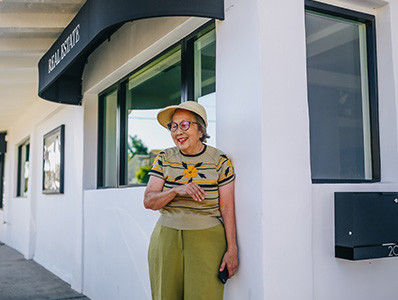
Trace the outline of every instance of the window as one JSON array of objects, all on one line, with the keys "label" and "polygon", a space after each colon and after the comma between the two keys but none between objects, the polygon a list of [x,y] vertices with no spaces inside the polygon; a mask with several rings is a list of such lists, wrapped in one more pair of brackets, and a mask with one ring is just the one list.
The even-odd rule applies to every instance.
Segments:
[{"label": "window", "polygon": [[0,209],[4,208],[3,207],[4,191],[4,171],[5,153],[0,153]]},{"label": "window", "polygon": [[117,142],[116,138],[117,126],[117,88],[112,88],[111,90],[100,97],[100,101],[99,112],[102,117],[102,121],[99,125],[99,141],[100,145],[102,162],[99,166],[99,173],[102,175],[98,177],[104,180],[100,185],[107,186],[116,186],[117,178]]},{"label": "window", "polygon": [[309,112],[310,118],[311,169],[313,182],[335,182],[376,181],[380,179],[380,173],[378,131],[376,63],[374,24],[374,16],[362,14],[311,1],[306,1],[306,18],[307,70]]},{"label": "window", "polygon": [[215,92],[215,76],[216,42],[215,30],[213,30],[204,34],[194,41],[194,51],[195,77],[195,94],[194,99],[197,100],[204,95],[206,95]]},{"label": "window", "polygon": [[30,144],[29,139],[22,144],[18,147],[18,172],[17,177],[18,175],[17,182],[17,197],[27,197],[28,193],[29,171],[29,162]]},{"label": "window", "polygon": [[112,187],[138,185],[146,184],[149,178],[148,173],[157,154],[163,149],[174,145],[167,131],[157,123],[156,118],[158,111],[165,106],[178,104],[182,101],[193,100],[197,101],[206,107],[208,113],[209,133],[214,143],[215,135],[215,32],[214,23],[205,26],[139,68],[122,80],[102,93],[99,98],[99,124],[98,187]]},{"label": "window", "polygon": [[127,184],[133,184],[146,183],[148,180],[148,171],[157,154],[159,149],[170,143],[163,129],[156,123],[156,116],[160,108],[166,106],[180,103],[181,99],[181,47],[179,45],[151,63],[146,67],[130,76],[126,85],[126,99],[127,105],[126,109],[127,119],[127,151],[123,152],[127,155]]}]

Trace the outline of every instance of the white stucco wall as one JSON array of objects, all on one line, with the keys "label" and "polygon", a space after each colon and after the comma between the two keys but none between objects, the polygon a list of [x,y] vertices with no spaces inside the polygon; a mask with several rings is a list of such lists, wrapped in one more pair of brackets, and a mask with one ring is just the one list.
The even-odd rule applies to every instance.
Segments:
[{"label": "white stucco wall", "polygon": [[375,259],[360,261],[351,261],[334,258],[334,193],[341,191],[371,191],[375,192],[398,191],[397,152],[397,93],[396,88],[398,70],[397,65],[397,53],[394,49],[397,44],[397,27],[396,21],[398,14],[396,1],[343,1],[328,1],[328,3],[371,14],[376,15],[377,57],[378,69],[380,145],[381,157],[381,182],[370,184],[314,184],[312,188],[312,211],[313,219],[312,223],[313,241],[313,278],[314,294],[313,299],[326,300],[339,299],[343,300],[356,299],[363,299],[370,300],[375,299],[394,298],[398,291],[398,286],[390,283],[398,266],[398,258],[392,258]]},{"label": "white stucco wall", "polygon": [[[55,114],[46,117],[46,121],[38,125],[36,129],[38,140],[44,135],[61,124],[65,124],[65,165],[64,194],[48,195],[42,194],[41,187],[37,182],[34,191],[36,202],[36,240],[34,259],[41,264],[78,289],[81,281],[82,255],[82,231],[83,227],[82,220],[82,185],[83,133],[81,129],[83,125],[83,108],[76,106],[62,106]],[[32,177],[41,182],[42,165],[32,170]],[[43,152],[37,151],[32,161],[41,161]]]},{"label": "white stucco wall", "polygon": [[[5,169],[5,176],[4,225],[5,233],[4,242],[21,252],[27,257],[31,258],[31,253],[32,241],[30,237],[31,230],[34,226],[34,215],[31,215],[32,207],[32,188],[34,188],[33,179],[28,183],[29,192],[27,197],[16,197],[16,191],[18,150],[18,146],[24,141],[29,138],[31,143],[31,155],[40,149],[37,148],[38,143],[33,136],[34,134],[34,124],[38,122],[34,120],[38,115],[39,111],[44,112],[43,117],[57,108],[57,106],[51,103],[42,103],[38,100],[32,109],[22,114],[18,121],[16,120],[15,125],[8,131],[7,138],[8,140]],[[31,168],[40,162],[31,162]],[[41,186],[41,182],[37,183]]]},{"label": "white stucco wall", "polygon": [[85,191],[85,242],[84,247],[85,251],[84,262],[84,293],[92,299],[98,300],[119,299],[151,299],[148,269],[147,264],[147,251],[151,234],[158,217],[158,212],[145,210],[142,203],[144,187],[128,188]]},{"label": "white stucco wall", "polygon": [[288,0],[269,3],[259,2],[260,30],[259,35],[262,64],[261,68],[263,140],[262,147],[263,162],[262,167],[264,173],[262,179],[264,207],[263,211],[264,277],[264,299],[311,299],[313,290],[312,279],[312,237],[311,184],[309,142],[309,125],[306,78],[305,28],[303,2]]},{"label": "white stucco wall", "polygon": [[[242,275],[251,262],[245,261],[235,279],[235,284],[230,287],[231,297],[239,295],[236,299],[372,299],[396,295],[397,287],[389,284],[388,278],[393,278],[398,259],[384,259],[353,262],[334,258],[334,191],[397,191],[397,140],[396,77],[397,71],[395,50],[397,43],[394,24],[397,14],[395,1],[388,5],[383,1],[327,1],[328,3],[355,10],[376,15],[379,83],[380,142],[381,149],[382,182],[371,184],[335,184],[331,185],[311,184],[308,111],[306,88],[305,32],[303,3],[296,1],[257,1],[257,5],[226,0],[226,20],[219,24],[217,34],[217,105],[223,108],[223,116],[217,116],[218,124],[226,125],[237,139],[227,133],[226,138],[217,143],[232,151],[231,156],[235,158],[238,176],[245,175],[245,170],[240,168],[240,161],[251,161],[241,153],[235,155],[243,148],[258,159],[249,166],[254,167],[261,164],[262,169],[252,171],[262,176],[261,201],[247,197],[258,210],[262,205],[261,225],[263,246],[261,259],[263,295],[244,294],[244,281],[254,277],[249,274]],[[240,248],[257,235],[243,226],[249,224],[256,228],[256,213],[243,206],[244,212],[240,212],[239,184],[256,189],[256,181],[237,181],[237,211]],[[254,220],[239,222],[243,215],[251,212]],[[258,276],[259,268],[253,267],[251,272]],[[241,237],[250,231],[250,237]],[[250,254],[256,254],[256,250],[251,249]],[[248,260],[244,253],[240,258]],[[260,146],[260,154],[255,154]],[[253,35],[258,37],[257,44]],[[233,125],[238,122],[242,127]]]},{"label": "white stucco wall", "polygon": [[[82,228],[81,216],[82,192],[82,141],[83,111],[81,107],[63,106],[42,100],[38,100],[30,109],[26,111],[8,132],[8,149],[6,157],[4,222],[3,226],[5,243],[19,251],[28,259],[33,259],[57,275],[68,283],[75,284],[75,281],[81,282]],[[65,124],[65,193],[61,195],[42,195],[42,177],[43,135],[62,124]],[[30,139],[30,156],[28,192],[28,197],[16,197],[17,163],[18,146],[28,138]]]},{"label": "white stucco wall", "polygon": [[233,162],[236,174],[236,207],[237,231],[240,265],[238,272],[227,284],[225,293],[226,299],[263,299],[264,292],[263,227],[263,212],[264,199],[262,193],[262,177],[264,173],[262,166],[263,159],[262,146],[263,127],[262,114],[261,61],[259,41],[258,37],[259,31],[258,8],[256,1],[225,1],[226,12],[225,21],[217,22],[216,95],[217,127],[217,146],[228,154]]},{"label": "white stucco wall", "polygon": [[5,220],[5,216],[3,208],[1,211],[0,209],[0,242],[4,242],[5,240],[5,233],[6,235],[5,226],[6,228]]}]

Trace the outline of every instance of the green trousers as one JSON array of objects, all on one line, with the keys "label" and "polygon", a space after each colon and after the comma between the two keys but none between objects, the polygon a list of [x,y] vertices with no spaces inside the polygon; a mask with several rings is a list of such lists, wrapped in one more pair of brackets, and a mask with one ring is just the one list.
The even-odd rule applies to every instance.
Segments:
[{"label": "green trousers", "polygon": [[222,224],[216,226],[208,229],[200,230],[179,230],[170,228],[157,224],[152,234],[148,254],[149,268],[152,296],[153,300],[223,300],[224,285],[218,279],[218,271],[224,254],[226,250],[226,241],[224,228]]}]

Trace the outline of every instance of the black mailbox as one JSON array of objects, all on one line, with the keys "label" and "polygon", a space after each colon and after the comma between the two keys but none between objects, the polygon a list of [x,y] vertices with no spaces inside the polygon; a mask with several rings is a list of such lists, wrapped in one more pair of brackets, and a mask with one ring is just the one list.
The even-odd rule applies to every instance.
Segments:
[{"label": "black mailbox", "polygon": [[398,192],[335,192],[335,257],[352,260],[357,260],[398,256]]}]

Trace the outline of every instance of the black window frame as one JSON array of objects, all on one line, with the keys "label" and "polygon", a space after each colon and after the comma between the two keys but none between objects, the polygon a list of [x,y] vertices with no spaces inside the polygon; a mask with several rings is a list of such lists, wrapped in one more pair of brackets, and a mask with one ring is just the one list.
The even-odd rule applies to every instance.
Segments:
[{"label": "black window frame", "polygon": [[5,153],[0,152],[0,209],[3,209],[4,204],[3,194],[4,196],[4,171],[5,157]]},{"label": "black window frame", "polygon": [[320,184],[325,183],[372,183],[381,181],[380,145],[379,133],[378,86],[377,63],[376,23],[375,16],[331,5],[310,0],[305,0],[305,10],[307,11],[321,13],[327,15],[360,22],[366,25],[366,42],[367,56],[368,76],[369,112],[371,141],[372,163],[372,179],[363,179],[359,180],[353,179],[312,179],[312,183],[316,183]]},{"label": "black window frame", "polygon": [[[97,135],[98,139],[97,148],[97,189],[116,188],[126,187],[145,186],[147,184],[128,184],[127,165],[127,150],[126,138],[121,138],[126,136],[127,132],[126,105],[125,97],[126,86],[130,78],[134,73],[138,72],[168,52],[179,46],[181,47],[181,102],[183,102],[194,99],[195,90],[194,75],[194,44],[197,39],[201,37],[200,33],[206,34],[215,28],[215,20],[213,19],[201,26],[190,34],[138,67],[117,82],[100,93],[98,99],[98,130]],[[113,90],[117,89],[116,143],[117,167],[117,171],[116,186],[104,186],[104,156],[103,145],[104,139],[103,135],[104,129],[104,98]]]},{"label": "black window frame", "polygon": [[[21,190],[22,176],[22,170],[24,167],[22,164],[23,161],[28,161],[29,163],[30,151],[30,139],[28,138],[18,146],[18,151],[17,172],[17,180],[16,197],[27,197],[24,195],[24,191]],[[23,147],[25,147],[25,159],[23,159],[22,155],[23,151]]]}]

